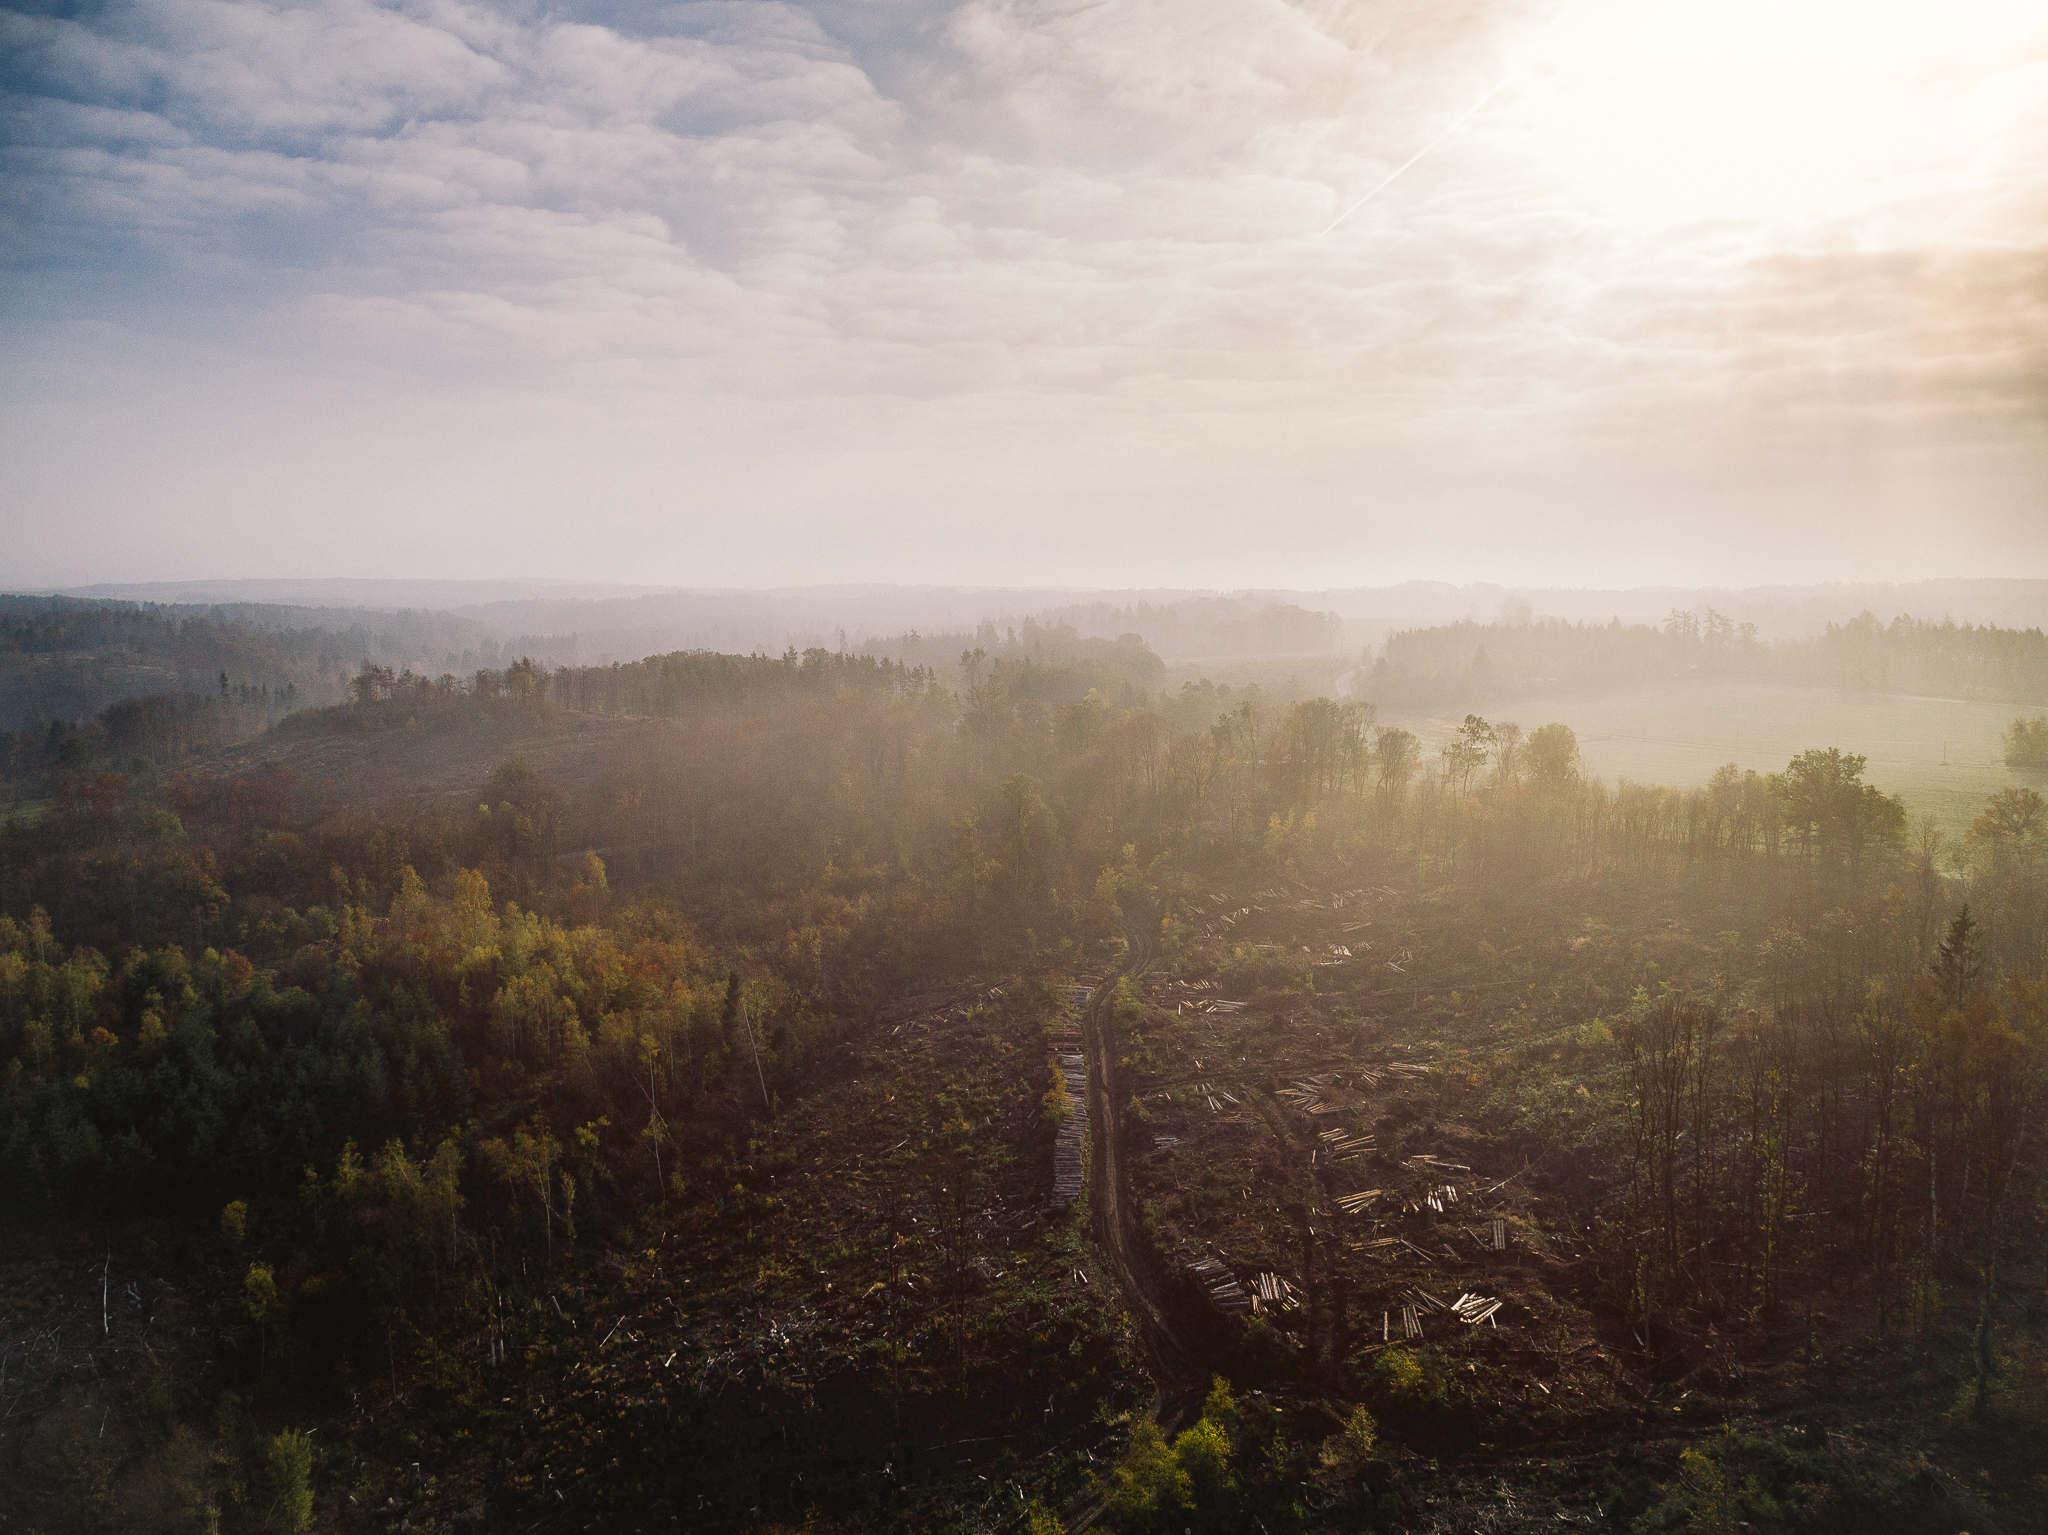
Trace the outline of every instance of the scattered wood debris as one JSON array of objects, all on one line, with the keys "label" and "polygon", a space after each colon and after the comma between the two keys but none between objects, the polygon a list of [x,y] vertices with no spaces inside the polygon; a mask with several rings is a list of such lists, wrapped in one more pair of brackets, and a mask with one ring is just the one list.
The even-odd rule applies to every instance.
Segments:
[{"label": "scattered wood debris", "polygon": [[1320,1154],[1332,1163],[1350,1160],[1359,1155],[1371,1152],[1376,1148],[1376,1139],[1372,1134],[1357,1133],[1338,1128],[1319,1132]]},{"label": "scattered wood debris", "polygon": [[1402,1165],[1411,1170],[1427,1170],[1471,1173],[1470,1165],[1452,1162],[1427,1154],[1419,1154],[1403,1159]]},{"label": "scattered wood debris", "polygon": [[1419,1201],[1409,1201],[1405,1208],[1414,1214],[1426,1209],[1436,1214],[1443,1214],[1449,1206],[1457,1203],[1457,1193],[1453,1184],[1431,1185]]},{"label": "scattered wood debris", "polygon": [[1389,1260],[1400,1255],[1395,1249],[1403,1249],[1429,1263],[1436,1263],[1433,1255],[1403,1237],[1390,1235],[1364,1241],[1353,1245],[1351,1250],[1364,1253],[1377,1259]]}]

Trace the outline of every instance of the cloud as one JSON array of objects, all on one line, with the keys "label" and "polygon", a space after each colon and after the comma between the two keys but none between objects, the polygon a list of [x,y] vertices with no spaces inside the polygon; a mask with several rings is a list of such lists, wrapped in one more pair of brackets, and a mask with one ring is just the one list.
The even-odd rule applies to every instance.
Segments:
[{"label": "cloud", "polygon": [[[381,498],[473,508],[465,475],[536,511],[544,495],[605,486],[625,519],[670,516],[662,485],[681,474],[711,503],[820,528],[881,509],[966,560],[972,545],[941,534],[967,498],[1094,540],[1123,505],[1116,544],[1134,559],[1177,525],[1205,529],[1189,567],[1242,568],[1237,520],[1256,507],[1282,542],[1362,517],[1389,540],[1399,507],[1463,506],[1473,527],[1500,530],[1628,483],[1673,504],[1724,507],[1737,486],[1814,527],[1842,525],[1854,486],[1893,462],[1954,465],[1951,508],[1980,493],[1990,527],[2041,454],[2048,170],[2030,149],[2048,115],[2048,43],[2026,34],[1930,68],[1917,120],[1940,128],[1891,174],[1860,173],[1825,198],[1780,202],[1712,178],[1692,203],[1679,168],[1720,163],[1698,114],[1657,116],[1655,93],[1606,88],[1593,0],[1485,6],[1295,0],[900,0],[857,8],[740,1],[526,10],[449,0],[155,0],[61,15],[0,11],[0,251],[19,299],[1,319],[0,393],[78,451],[112,421],[161,443],[149,469],[92,468],[96,516],[147,504],[220,505],[302,465],[339,507]],[[263,441],[227,433],[262,474],[180,462],[176,436],[213,432],[195,410],[267,398]],[[1,485],[58,559],[63,467],[47,445]],[[1325,239],[1330,218],[1427,144],[1415,171]],[[521,434],[519,476],[492,470],[506,431]],[[1787,162],[1810,178],[1834,150],[1818,139]],[[1736,164],[1770,164],[1763,141],[1727,144]]]}]

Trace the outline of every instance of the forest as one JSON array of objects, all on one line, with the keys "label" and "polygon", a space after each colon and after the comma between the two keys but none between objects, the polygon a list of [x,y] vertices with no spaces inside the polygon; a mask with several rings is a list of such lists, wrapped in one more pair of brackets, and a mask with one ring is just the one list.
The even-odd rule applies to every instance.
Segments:
[{"label": "forest", "polygon": [[[2039,793],[2016,781],[1950,839],[1824,740],[1768,772],[1730,766],[1689,791],[1588,776],[1569,721],[1465,720],[1436,751],[1365,702],[1197,680],[1173,689],[1151,648],[1050,626],[966,634],[952,654],[680,652],[594,667],[515,660],[432,674],[367,644],[329,695],[186,683],[10,739],[0,877],[0,1519],[31,1530],[669,1529],[766,1530],[2021,1530],[2044,1528],[2038,1446],[2048,1424],[2047,819]],[[1900,688],[1941,657],[1993,690],[2034,688],[2040,634],[1898,623],[1767,650],[1772,665],[1877,665]],[[1650,631],[1555,627],[1547,666],[1752,665],[1756,639],[1713,620]],[[1444,666],[1521,653],[1454,629],[1390,646],[1360,690],[1446,687]],[[130,644],[166,665],[208,635],[137,612]]]},{"label": "forest", "polygon": [[[251,603],[170,605],[0,594],[0,733],[0,769],[20,747],[18,739],[85,724],[125,703],[160,714],[213,715],[203,727],[208,744],[228,744],[301,707],[340,700],[362,661],[420,667],[425,657],[464,673],[507,661],[501,641],[473,622],[442,613],[313,608]],[[549,655],[560,645],[528,641],[528,647]],[[210,708],[216,696],[232,700],[233,709]],[[117,751],[131,744],[117,735],[111,745]]]},{"label": "forest", "polygon": [[1572,622],[1550,617],[1455,623],[1392,633],[1371,665],[1366,692],[1384,706],[1433,705],[1562,689],[1581,692],[1674,680],[1721,679],[1769,680],[1861,692],[1955,697],[2038,703],[2048,699],[2048,637],[2041,629],[1917,619],[1905,614],[1883,622],[1867,611],[1845,622],[1828,621],[1818,633],[1773,641],[1761,638],[1754,623],[1733,620],[1710,607],[1700,612],[1676,609],[1661,624]]}]

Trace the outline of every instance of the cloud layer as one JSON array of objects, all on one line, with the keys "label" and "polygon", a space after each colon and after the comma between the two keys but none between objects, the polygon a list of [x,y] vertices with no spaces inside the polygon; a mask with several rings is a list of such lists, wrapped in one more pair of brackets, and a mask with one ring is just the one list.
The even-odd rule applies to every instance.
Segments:
[{"label": "cloud layer", "polygon": [[1960,0],[1929,33],[1917,7],[1815,8],[1805,32],[1742,0],[1702,12],[1589,0],[1360,4],[1323,0],[882,0],[856,7],[741,0],[574,6],[156,1],[0,14],[0,250],[13,296],[0,313],[0,499],[11,527],[0,578],[18,582],[250,573],[549,574],[695,582],[831,579],[1303,582],[1433,575],[1553,581],[2048,571],[2048,27],[1998,0]]}]

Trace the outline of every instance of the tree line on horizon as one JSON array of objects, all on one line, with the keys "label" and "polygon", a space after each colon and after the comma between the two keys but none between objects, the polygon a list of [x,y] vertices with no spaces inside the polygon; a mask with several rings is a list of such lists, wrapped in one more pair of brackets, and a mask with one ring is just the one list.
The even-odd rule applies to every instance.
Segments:
[{"label": "tree line on horizon", "polygon": [[1390,634],[1359,687],[1385,707],[1406,708],[1469,700],[1479,702],[1554,691],[1594,691],[1678,680],[1746,680],[1839,688],[1860,693],[1940,696],[2048,704],[2048,635],[2040,629],[1922,620],[1903,614],[1886,623],[1868,612],[1805,637],[1767,642],[1754,626],[1709,609],[1702,613],[1675,611],[1661,624],[1524,619],[1486,623],[1470,621]]}]

